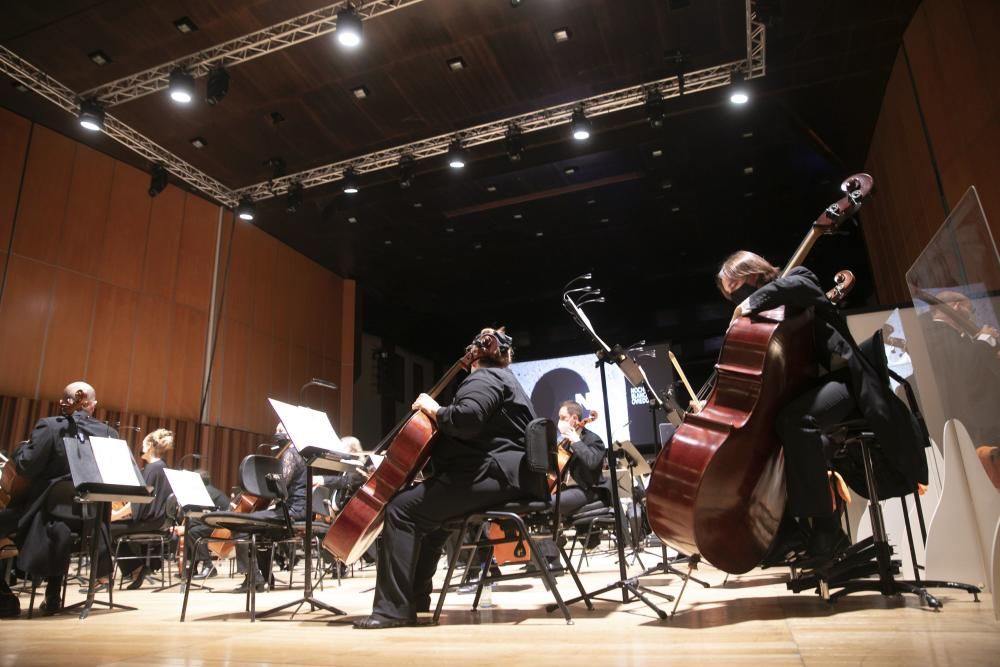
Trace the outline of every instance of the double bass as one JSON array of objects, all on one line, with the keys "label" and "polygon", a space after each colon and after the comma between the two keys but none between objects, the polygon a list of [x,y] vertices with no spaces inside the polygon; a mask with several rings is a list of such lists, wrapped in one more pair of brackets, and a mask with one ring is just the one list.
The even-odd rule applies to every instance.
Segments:
[{"label": "double bass", "polygon": [[[384,453],[385,457],[363,486],[354,494],[333,521],[322,544],[323,548],[345,564],[352,564],[365,553],[381,532],[385,507],[396,493],[410,486],[429,460],[432,442],[437,432],[436,424],[419,410],[413,410],[376,446],[375,453]],[[461,371],[468,371],[474,361],[482,356],[496,355],[500,342],[491,334],[482,334],[470,345],[465,355],[451,366],[436,384],[425,393],[435,399]]]},{"label": "double bass", "polygon": [[[735,320],[728,330],[716,367],[717,380],[702,410],[688,415],[657,457],[647,491],[647,510],[652,529],[660,538],[686,554],[698,554],[723,571],[735,574],[747,572],[763,559],[775,537],[785,506],[784,463],[774,424],[779,410],[811,380],[813,369],[813,327],[811,310],[787,318],[783,307]],[[781,278],[801,263],[819,236],[830,233],[855,214],[872,188],[872,177],[856,173],[840,185],[845,196],[827,208],[813,223],[810,231],[782,272]]]}]

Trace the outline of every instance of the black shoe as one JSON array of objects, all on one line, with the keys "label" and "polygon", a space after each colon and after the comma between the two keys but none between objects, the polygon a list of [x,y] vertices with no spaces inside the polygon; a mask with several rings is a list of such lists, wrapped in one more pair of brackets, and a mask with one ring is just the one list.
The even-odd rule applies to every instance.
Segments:
[{"label": "black shoe", "polygon": [[9,593],[0,594],[0,618],[17,618],[20,614],[20,607],[18,598],[13,593]]},{"label": "black shoe", "polygon": [[143,584],[147,575],[151,573],[149,569],[143,566],[133,576],[132,582],[125,588],[128,590],[138,590]]},{"label": "black shoe", "polygon": [[586,542],[583,547],[587,551],[594,549],[599,546],[602,540],[602,536],[600,532],[592,532],[588,537]]},{"label": "black shoe", "polygon": [[[103,592],[108,590],[108,582],[96,582],[94,590],[95,594],[98,593]],[[89,587],[86,586],[79,588],[79,593],[86,595],[89,593]]]},{"label": "black shoe", "polygon": [[206,566],[199,572],[193,575],[192,579],[199,580],[203,580],[209,578],[216,577],[218,573],[216,568],[213,566]]},{"label": "black shoe", "polygon": [[40,610],[44,616],[51,616],[62,610],[62,601],[60,596],[58,593],[53,595],[46,592],[45,599],[40,606]]},{"label": "black shoe", "polygon": [[404,619],[396,619],[387,617],[377,614],[373,614],[354,621],[352,626],[356,629],[384,629],[410,626],[415,624],[412,621]]},{"label": "black shoe", "polygon": [[815,529],[809,537],[806,550],[810,559],[829,559],[841,553],[850,546],[850,540],[844,531],[839,526],[831,529]]},{"label": "black shoe", "polygon": [[[232,593],[245,594],[249,591],[249,578],[245,578],[240,585],[231,591]],[[256,582],[255,588],[257,593],[266,592],[267,590],[267,584],[259,578]]]}]

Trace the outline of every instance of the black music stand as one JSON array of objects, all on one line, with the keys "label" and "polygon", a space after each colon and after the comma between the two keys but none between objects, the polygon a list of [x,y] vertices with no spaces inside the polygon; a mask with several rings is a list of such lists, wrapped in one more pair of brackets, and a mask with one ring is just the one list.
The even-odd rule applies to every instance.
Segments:
[{"label": "black music stand", "polygon": [[[617,364],[633,386],[644,386],[649,397],[656,397],[642,370],[624,351],[619,345],[609,346],[598,336],[580,306],[590,303],[604,301],[599,291],[588,287],[569,288],[576,282],[590,279],[591,274],[585,274],[573,280],[564,289],[563,304],[574,320],[588,335],[597,348],[595,365],[599,368],[603,395],[603,404],[607,433],[613,433],[609,412],[608,393],[605,365]],[[619,567],[619,579],[606,586],[584,595],[564,601],[566,605],[597,597],[604,593],[617,589],[621,591],[621,604],[628,604],[636,599],[644,603],[664,621],[668,615],[648,598],[646,592],[673,602],[673,596],[642,587],[636,577],[627,577],[626,562],[623,538],[624,524],[617,479],[611,484],[612,496],[612,507],[615,520],[614,525]],[[607,448],[607,456],[610,474],[617,475],[617,449],[609,444]],[[559,607],[551,604],[545,608],[551,612]],[[580,294],[579,300],[574,300],[573,294]]]},{"label": "black music stand", "polygon": [[[118,501],[140,504],[149,504],[154,500],[152,487],[146,486],[125,441],[116,439],[94,437],[83,441],[70,437],[65,437],[64,444],[76,494],[75,500],[80,503],[95,503],[95,509],[89,547],[90,573],[86,600],[63,608],[59,613],[65,613],[80,609],[80,620],[87,619],[94,604],[104,605],[111,609],[135,610],[135,607],[113,603],[114,572],[109,573],[108,602],[95,599],[98,560],[99,556],[98,541],[99,535],[104,538],[110,555],[112,548],[110,536],[111,503]],[[91,440],[121,443],[122,447],[93,447]],[[130,479],[127,473],[130,465],[133,475]],[[111,475],[113,468],[119,474]]]},{"label": "black music stand", "polygon": [[[167,479],[180,510],[184,515],[184,538],[189,540],[190,530],[190,521],[201,517],[216,508],[199,473],[191,471],[176,469],[164,469]],[[182,571],[177,582],[154,589],[152,592],[160,592],[176,587],[181,587],[182,593],[185,582],[184,572]],[[194,587],[211,591],[212,588],[199,583],[191,582]],[[194,567],[196,562],[189,562],[185,561],[185,567]]]}]

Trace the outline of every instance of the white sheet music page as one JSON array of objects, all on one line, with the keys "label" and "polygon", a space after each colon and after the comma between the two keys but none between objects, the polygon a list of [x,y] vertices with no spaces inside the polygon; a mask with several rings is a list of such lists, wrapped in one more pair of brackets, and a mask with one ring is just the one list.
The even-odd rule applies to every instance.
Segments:
[{"label": "white sheet music page", "polygon": [[185,508],[196,508],[215,509],[215,505],[210,496],[200,474],[196,472],[166,468],[164,471],[171,489],[180,507]]},{"label": "white sheet music page", "polygon": [[316,447],[335,453],[344,454],[348,453],[334,429],[326,413],[302,406],[293,405],[269,398],[271,404],[294,445],[300,451],[307,447]]},{"label": "white sheet music page", "polygon": [[96,462],[101,475],[102,483],[112,485],[137,486],[145,486],[144,481],[136,475],[136,465],[128,446],[125,440],[121,439],[92,436],[89,438]]}]

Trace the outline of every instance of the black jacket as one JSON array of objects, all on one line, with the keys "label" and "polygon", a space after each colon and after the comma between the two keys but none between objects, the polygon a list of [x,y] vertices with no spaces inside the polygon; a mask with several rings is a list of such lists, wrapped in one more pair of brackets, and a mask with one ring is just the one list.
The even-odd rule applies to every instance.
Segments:
[{"label": "black jacket", "polygon": [[440,409],[437,414],[438,435],[432,446],[431,454],[435,476],[447,482],[468,484],[490,475],[518,488],[532,488],[535,480],[521,479],[527,466],[522,466],[525,454],[525,429],[535,414],[529,398],[511,371],[506,368],[479,368],[461,382],[450,405]]},{"label": "black jacket", "polygon": [[[812,307],[814,312],[817,361],[828,369],[833,354],[843,359],[850,371],[851,389],[860,411],[875,433],[885,461],[892,467],[891,471],[879,471],[879,489],[884,498],[914,491],[917,483],[927,484],[928,470],[924,448],[927,444],[908,408],[890,389],[886,372],[884,354],[863,354],[851,335],[844,318],[826,296],[815,275],[807,269],[799,267],[790,271],[789,275],[775,280],[759,289],[748,298],[746,304],[752,314],[783,306],[792,311],[799,311]],[[859,480],[855,479],[851,485],[856,491]]]},{"label": "black jacket", "polygon": [[580,441],[571,444],[570,448],[573,454],[569,463],[569,474],[579,487],[585,491],[602,483],[602,468],[607,455],[606,449],[602,440],[597,434],[587,429],[582,429],[580,436]]}]

